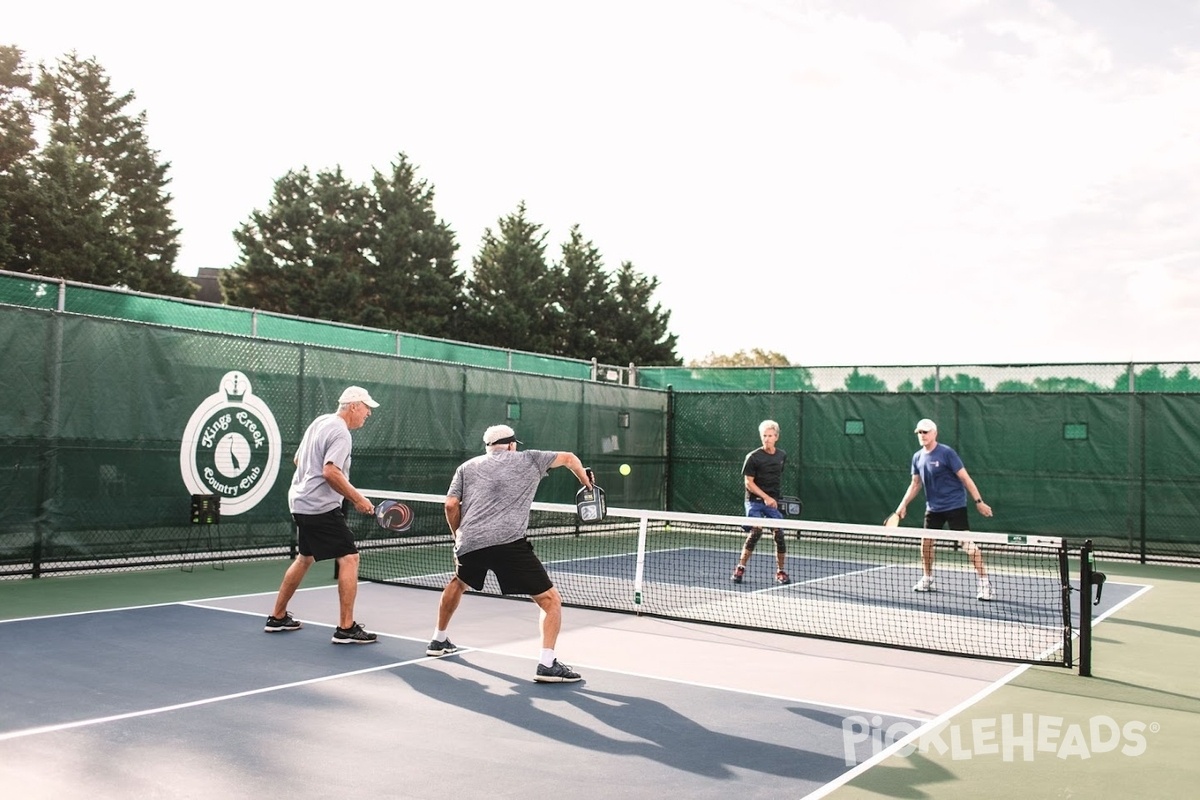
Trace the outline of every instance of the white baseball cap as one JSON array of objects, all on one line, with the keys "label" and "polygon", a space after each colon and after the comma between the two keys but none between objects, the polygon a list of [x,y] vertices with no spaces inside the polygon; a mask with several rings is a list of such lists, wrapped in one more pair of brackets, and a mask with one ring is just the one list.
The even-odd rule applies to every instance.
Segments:
[{"label": "white baseball cap", "polygon": [[514,442],[518,444],[523,444],[516,437],[515,431],[509,425],[493,425],[484,432],[483,439],[485,446],[490,446]]},{"label": "white baseball cap", "polygon": [[346,388],[339,398],[338,403],[348,403],[361,402],[369,407],[374,408],[379,407],[379,403],[372,398],[366,389],[358,386],[351,386]]},{"label": "white baseball cap", "polygon": [[922,418],[916,425],[914,432],[924,432],[937,430],[937,426],[935,422],[927,418]]}]

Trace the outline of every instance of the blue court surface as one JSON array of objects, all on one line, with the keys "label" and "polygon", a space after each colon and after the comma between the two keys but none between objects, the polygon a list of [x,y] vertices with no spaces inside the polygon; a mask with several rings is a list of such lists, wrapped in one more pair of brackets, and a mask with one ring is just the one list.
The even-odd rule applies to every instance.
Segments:
[{"label": "blue court surface", "polygon": [[330,585],[299,591],[291,607],[304,629],[269,635],[261,630],[273,593],[0,622],[0,674],[4,675],[0,720],[0,784],[20,798],[459,797],[819,797],[871,761],[880,747],[865,731],[911,731],[1002,684],[1017,669],[1011,665],[567,608],[557,653],[585,676],[581,683],[544,685],[532,681],[539,640],[533,603],[467,595],[450,633],[464,652],[436,660],[423,652],[434,623],[438,592],[363,583],[359,592],[356,616],[381,637],[373,646],[334,646],[330,642],[337,595]]}]

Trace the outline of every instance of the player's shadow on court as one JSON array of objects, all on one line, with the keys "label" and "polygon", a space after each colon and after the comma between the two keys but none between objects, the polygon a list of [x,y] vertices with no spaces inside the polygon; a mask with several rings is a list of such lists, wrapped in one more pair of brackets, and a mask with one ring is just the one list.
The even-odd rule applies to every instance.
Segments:
[{"label": "player's shadow on court", "polygon": [[914,753],[899,764],[892,760],[875,766],[854,779],[854,787],[886,797],[902,800],[917,800],[930,797],[934,790],[947,788],[944,784],[959,780],[958,776],[942,764],[918,754]]},{"label": "player's shadow on court", "polygon": [[[731,779],[738,776],[734,769],[749,770],[790,779],[827,782],[847,770],[842,758],[763,740],[710,730],[663,703],[643,697],[616,694],[588,688],[586,684],[541,685],[480,666],[461,656],[455,658],[476,672],[500,681],[505,694],[498,694],[485,682],[457,677],[441,669],[410,665],[393,673],[423,695],[520,728],[552,740],[595,752],[642,757],[708,778]],[[597,721],[597,730],[546,710],[547,701],[566,703]],[[603,728],[619,731],[628,739],[605,734]],[[737,713],[736,703],[729,702],[731,712]]]}]

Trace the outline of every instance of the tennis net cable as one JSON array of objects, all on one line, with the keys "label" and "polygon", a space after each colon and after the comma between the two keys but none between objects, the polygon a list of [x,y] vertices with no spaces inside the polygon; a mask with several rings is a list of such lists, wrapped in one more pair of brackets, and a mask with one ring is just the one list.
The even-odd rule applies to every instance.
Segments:
[{"label": "tennis net cable", "polygon": [[[741,517],[609,507],[604,521],[581,523],[574,505],[534,502],[527,533],[566,605],[685,621],[1013,662],[1072,666],[1073,628],[1067,546],[1061,537],[936,531],[933,585],[929,591],[914,591],[922,576],[921,541],[933,532],[918,528],[829,523],[799,519],[766,520]],[[365,489],[372,500],[393,499],[408,504],[414,514],[411,528],[402,534],[382,529],[369,517],[353,514],[350,520],[361,550],[359,576],[364,580],[442,590],[454,572],[453,544],[444,515],[444,496]],[[732,578],[751,524],[765,528],[739,582]],[[987,575],[990,600],[984,599],[971,554],[978,547]],[[784,541],[786,582],[779,582],[776,541]],[[502,594],[490,572],[482,594]]]}]

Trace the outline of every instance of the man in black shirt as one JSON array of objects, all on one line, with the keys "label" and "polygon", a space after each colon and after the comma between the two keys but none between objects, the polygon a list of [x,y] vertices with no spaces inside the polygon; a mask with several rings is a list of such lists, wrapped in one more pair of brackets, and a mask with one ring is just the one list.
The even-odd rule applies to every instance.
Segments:
[{"label": "man in black shirt", "polygon": [[[758,425],[762,446],[747,454],[742,471],[745,489],[745,513],[747,517],[759,517],[773,519],[781,519],[783,515],[779,508],[781,496],[781,480],[787,454],[776,446],[780,433],[779,424],[773,420],[765,420]],[[761,528],[750,528],[738,563],[731,577],[736,584],[743,581],[746,566],[763,532]],[[791,581],[785,569],[786,547],[783,531],[777,528],[774,532],[777,567],[775,579],[778,584],[786,584]]]}]

